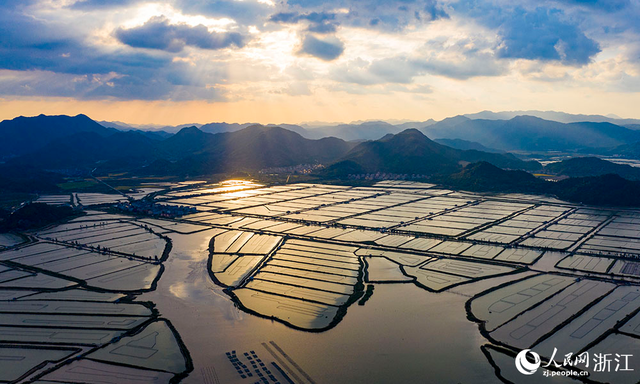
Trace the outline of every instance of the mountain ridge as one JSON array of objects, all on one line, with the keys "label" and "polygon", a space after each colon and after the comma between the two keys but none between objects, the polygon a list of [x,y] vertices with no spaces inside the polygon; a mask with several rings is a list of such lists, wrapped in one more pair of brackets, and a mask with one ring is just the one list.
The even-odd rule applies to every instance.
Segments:
[{"label": "mountain ridge", "polygon": [[340,169],[353,171],[358,169],[360,173],[385,172],[403,174],[407,173],[430,174],[439,174],[455,172],[461,168],[464,162],[488,161],[505,168],[540,169],[541,165],[536,162],[525,162],[510,154],[487,153],[475,150],[461,150],[452,148],[433,141],[417,129],[408,129],[394,135],[387,135],[378,140],[360,143],[336,163],[330,166],[326,173],[336,175],[345,172]]}]

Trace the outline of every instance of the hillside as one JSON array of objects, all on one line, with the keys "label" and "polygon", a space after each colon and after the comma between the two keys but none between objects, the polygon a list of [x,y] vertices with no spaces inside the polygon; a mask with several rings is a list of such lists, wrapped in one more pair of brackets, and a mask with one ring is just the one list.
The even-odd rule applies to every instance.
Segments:
[{"label": "hillside", "polygon": [[8,218],[0,223],[0,230],[6,231],[11,230],[20,230],[20,231],[42,227],[68,218],[78,214],[70,206],[55,206],[42,203],[29,203],[11,214]]},{"label": "hillside", "polygon": [[202,160],[211,169],[215,169],[220,172],[243,170],[257,170],[272,167],[278,167],[309,163],[324,162],[330,162],[344,155],[353,146],[345,141],[334,138],[325,138],[318,140],[309,140],[294,132],[278,127],[273,127],[254,125],[236,132],[217,134],[215,141],[201,154],[197,158]]},{"label": "hillside", "polygon": [[503,170],[487,162],[480,162],[470,164],[458,172],[436,180],[450,187],[462,190],[484,192],[513,192],[544,193],[549,192],[548,187],[549,183],[543,180],[537,178],[528,172],[516,170]]},{"label": "hillside", "polygon": [[158,145],[165,154],[167,158],[174,160],[202,152],[206,150],[214,144],[219,134],[213,134],[204,132],[200,129],[194,126],[182,128],[179,132],[159,143]]},{"label": "hillside", "polygon": [[640,141],[632,143],[623,145],[601,152],[604,154],[614,156],[618,156],[624,158],[632,159],[636,159],[640,160]]},{"label": "hillside", "polygon": [[576,203],[602,206],[635,207],[640,206],[640,182],[627,180],[612,174],[590,177],[569,178],[559,182],[548,182],[537,178],[523,171],[513,171],[503,170],[485,162],[468,165],[460,172],[433,180],[451,188],[479,192],[522,193],[554,195],[563,200]]},{"label": "hillside", "polygon": [[397,124],[394,125],[401,131],[407,129],[413,128],[420,129],[434,124],[437,122],[433,119],[430,119],[425,121],[419,122],[408,122]]},{"label": "hillside", "polygon": [[35,151],[42,148],[54,140],[82,132],[89,132],[104,137],[114,134],[119,131],[112,128],[105,128],[85,115],[69,116],[50,116],[40,115],[33,117],[18,117],[14,119],[0,122],[0,149],[1,157],[6,158],[22,155]]},{"label": "hillside", "polygon": [[497,153],[501,153],[501,151],[486,147],[478,142],[469,141],[461,139],[435,139],[434,141],[440,144],[448,146],[456,149],[465,150],[475,150],[484,152]]},{"label": "hillside", "polygon": [[475,150],[460,150],[439,144],[431,140],[419,131],[415,129],[409,129],[395,135],[388,135],[379,140],[360,143],[335,164],[325,170],[325,174],[340,175],[348,171],[352,173],[356,170],[360,173],[387,172],[391,173],[444,174],[456,172],[461,169],[464,163],[471,162],[486,161],[503,168],[524,169],[540,169],[540,164],[536,162],[525,162],[509,154],[488,153]]},{"label": "hillside", "polygon": [[199,127],[200,130],[207,133],[211,133],[215,134],[216,133],[233,132],[247,127],[253,124],[249,123],[240,124],[236,123],[214,122],[212,123],[208,123],[203,125]]},{"label": "hillside", "polygon": [[[215,122],[211,122],[197,127],[202,131],[208,133],[218,133],[235,132],[253,125],[261,125],[254,123],[243,123],[241,124],[237,123]],[[269,124],[265,126],[274,127],[278,127],[286,129],[297,133],[306,138],[313,138],[306,129],[297,125],[289,124]]]},{"label": "hillside", "polygon": [[159,150],[158,141],[149,138],[144,134],[133,131],[119,132],[109,136],[103,137],[96,133],[90,132],[82,132],[55,140],[33,153],[10,160],[9,165],[22,166],[26,165],[48,169],[71,168],[86,168],[91,169],[101,162],[127,159],[127,168],[143,165],[147,161],[162,155],[162,151]]},{"label": "hillside", "polygon": [[[52,169],[81,168],[88,170],[98,167],[98,172],[113,171],[135,171],[139,173],[151,172],[165,174],[205,174],[232,171],[254,171],[266,168],[330,162],[342,157],[355,145],[336,138],[325,138],[318,140],[307,139],[295,132],[280,127],[255,125],[230,132],[211,134],[193,126],[184,128],[175,134],[167,137],[134,130],[122,131],[112,128],[105,128],[83,115],[74,117],[60,116],[40,116],[36,118],[19,118],[3,123],[4,133],[13,146],[23,142],[30,144],[21,146],[19,151],[10,152],[14,157],[7,161],[12,168]],[[33,135],[41,137],[39,141],[30,141]]]},{"label": "hillside", "polygon": [[461,139],[478,142],[487,147],[501,150],[550,151],[573,151],[583,148],[605,148],[640,141],[640,131],[633,130],[606,122],[595,122],[561,123],[530,116],[518,116],[508,120],[489,120],[477,119],[473,120],[463,116],[457,116],[440,122],[422,129],[424,133],[431,137],[439,139]]},{"label": "hillside", "polygon": [[578,178],[570,178],[557,183],[554,189],[555,194],[561,199],[569,201],[593,205],[621,206],[636,207],[640,206],[640,182],[627,180],[617,175],[610,174],[601,176]]},{"label": "hillside", "polygon": [[595,157],[579,157],[549,164],[545,166],[545,172],[559,175],[563,175],[573,177],[580,177],[597,176],[609,174],[615,174],[630,180],[640,180],[640,168],[633,167],[629,165],[617,164]]},{"label": "hillside", "polygon": [[158,159],[140,172],[152,174],[202,174],[245,171],[257,171],[265,168],[290,166],[304,164],[332,162],[347,153],[354,145],[333,137],[316,140],[306,139],[297,133],[278,127],[254,125],[237,131],[215,134],[208,134],[195,127],[184,128],[175,135],[159,144],[162,153],[168,153],[169,157]]},{"label": "hillside", "polygon": [[37,167],[26,165],[4,164],[0,164],[0,194],[7,192],[36,193],[46,193],[59,192],[60,188],[56,185],[62,183],[64,179],[62,175],[45,171]]}]

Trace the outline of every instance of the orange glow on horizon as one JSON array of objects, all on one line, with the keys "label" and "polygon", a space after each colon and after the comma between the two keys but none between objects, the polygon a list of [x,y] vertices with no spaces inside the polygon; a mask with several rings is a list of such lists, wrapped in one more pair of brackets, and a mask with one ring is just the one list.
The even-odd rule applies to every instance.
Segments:
[{"label": "orange glow on horizon", "polygon": [[417,98],[405,93],[383,95],[375,94],[354,96],[344,93],[319,93],[314,95],[302,96],[276,95],[272,98],[226,102],[186,101],[182,102],[162,101],[84,101],[67,98],[17,99],[19,100],[0,99],[0,119],[11,119],[18,116],[53,115],[71,115],[84,114],[95,120],[118,121],[130,124],[174,125],[194,123],[208,123],[212,122],[277,124],[282,123],[296,124],[313,121],[332,122],[349,122],[359,120],[400,120],[423,121],[431,118],[438,120],[457,115],[488,110],[498,111],[521,110],[551,110],[580,114],[615,114],[625,118],[639,117],[627,107],[640,104],[640,94],[621,94],[613,93],[606,97],[592,98],[588,92],[577,98],[574,92],[559,92],[552,94],[535,94],[536,98],[530,98],[530,94],[504,99],[498,97],[494,99],[471,95],[464,98],[454,93],[436,96],[432,94]]}]

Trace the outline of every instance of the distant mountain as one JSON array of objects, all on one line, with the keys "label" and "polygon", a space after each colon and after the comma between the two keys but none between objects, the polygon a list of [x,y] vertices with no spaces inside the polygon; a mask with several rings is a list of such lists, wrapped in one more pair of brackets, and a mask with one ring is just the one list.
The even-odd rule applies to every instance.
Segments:
[{"label": "distant mountain", "polygon": [[369,173],[378,172],[418,174],[447,174],[458,171],[464,163],[482,161],[487,161],[497,166],[516,169],[538,169],[542,166],[536,162],[525,162],[512,155],[481,152],[476,150],[460,150],[436,143],[416,129],[409,129],[395,135],[388,134],[380,140],[363,142],[357,145],[338,162],[324,172],[336,176],[347,171],[351,173]]},{"label": "distant mountain", "polygon": [[451,188],[478,192],[525,193],[532,193],[554,195],[563,200],[578,203],[603,206],[634,207],[640,206],[640,182],[627,180],[617,175],[609,174],[600,176],[571,178],[556,182],[545,181],[525,172],[504,170],[485,162],[481,162],[467,165],[461,172],[443,176],[433,180]]},{"label": "distant mountain", "polygon": [[407,122],[398,124],[394,124],[399,130],[403,130],[413,128],[420,129],[434,124],[437,122],[433,119],[428,119],[430,120],[419,122]]},{"label": "distant mountain", "polygon": [[621,206],[636,207],[640,206],[640,182],[627,180],[617,175],[611,174],[601,176],[577,178],[571,178],[555,183],[555,193],[559,198],[569,201],[593,205]]},{"label": "distant mountain", "polygon": [[603,149],[599,151],[594,151],[598,154],[604,155],[615,156],[630,159],[635,159],[640,160],[640,141],[632,143],[622,145],[612,148]]},{"label": "distant mountain", "polygon": [[[193,149],[186,152],[191,154],[175,162],[173,168],[181,173],[200,174],[245,171],[254,171],[274,167],[282,167],[302,164],[331,162],[342,156],[350,150],[354,145],[337,138],[325,138],[318,140],[307,139],[296,133],[279,127],[254,125],[235,132],[220,133],[213,135],[201,132],[196,133],[197,128],[186,128],[167,141],[179,139],[186,149],[185,129],[193,143]],[[165,143],[163,148],[168,148],[171,144]]]},{"label": "distant mountain", "polygon": [[173,160],[199,153],[212,146],[215,141],[218,134],[213,134],[205,132],[195,126],[183,128],[174,135],[168,138],[159,144],[168,159]]},{"label": "distant mountain", "polygon": [[84,115],[78,115],[73,117],[67,116],[50,116],[41,115],[34,117],[18,117],[14,119],[0,122],[0,156],[6,158],[26,154],[42,148],[52,141],[63,137],[82,132],[87,132],[94,133],[102,137],[106,137],[117,132],[117,130],[110,128],[106,128]]},{"label": "distant mountain", "polygon": [[111,128],[116,129],[120,131],[126,132],[131,131],[140,133],[152,139],[157,140],[161,140],[171,136],[173,133],[168,132],[160,129],[143,129],[136,127],[130,125],[125,123],[119,122],[96,121],[101,125],[107,128]]},{"label": "distant mountain", "polygon": [[156,140],[162,140],[172,136],[173,134],[162,130],[154,131],[134,130],[130,130],[127,132],[132,132],[139,133],[151,139]]},{"label": "distant mountain", "polygon": [[578,157],[555,163],[551,163],[545,166],[545,171],[553,174],[564,175],[572,177],[578,177],[597,176],[609,174],[615,174],[630,180],[640,180],[640,168],[633,167],[625,164],[618,164],[595,157]]},{"label": "distant mountain", "polygon": [[98,121],[97,121],[96,122],[104,127],[109,128],[113,128],[121,131],[125,131],[135,129],[135,128],[125,123],[121,122]]},{"label": "distant mountain", "polygon": [[219,139],[214,147],[207,150],[211,154],[219,153],[223,164],[227,167],[254,169],[260,169],[268,167],[277,167],[318,162],[322,163],[332,161],[342,156],[354,146],[340,139],[331,137],[314,140],[305,139],[299,134],[279,127],[254,125],[234,133],[221,134]]},{"label": "distant mountain", "polygon": [[18,157],[9,161],[7,165],[23,166],[27,165],[47,169],[80,168],[86,168],[91,169],[100,163],[120,159],[126,159],[127,169],[142,165],[148,161],[162,155],[156,141],[147,137],[143,134],[133,131],[126,132],[118,132],[107,137],[103,137],[93,132],[81,132],[62,138],[54,140],[42,148],[25,156]]},{"label": "distant mountain", "polygon": [[330,137],[336,137],[347,141],[362,140],[377,140],[388,134],[395,134],[404,130],[404,129],[382,121],[369,121],[358,124],[342,124],[334,126],[326,126],[307,129],[309,137],[313,138]]},{"label": "distant mountain", "polygon": [[[7,163],[3,173],[11,176],[11,169],[53,170],[60,169],[81,169],[90,170],[96,167],[101,171],[110,170],[131,171],[145,166],[148,172],[150,165],[165,165],[164,174],[179,173],[206,174],[231,170],[258,170],[272,167],[293,166],[307,163],[332,162],[345,154],[355,145],[336,138],[310,140],[291,130],[306,132],[303,128],[293,125],[285,125],[286,129],[279,127],[253,125],[245,128],[240,124],[219,124],[204,126],[208,130],[225,132],[215,134],[204,132],[195,126],[183,128],[174,135],[159,131],[141,131],[130,126],[111,123],[108,129],[84,115],[73,116],[40,116],[30,118],[21,117],[0,123],[0,150]],[[0,186],[18,184],[33,185],[35,190],[52,189],[51,183],[42,183],[14,174],[15,184],[0,172]]]},{"label": "distant mountain", "polygon": [[[286,124],[282,123],[284,124],[269,124],[266,126],[273,127],[278,127],[286,129],[297,133],[303,137],[306,138],[310,139],[314,139],[307,129],[304,128],[298,125],[290,124]],[[326,137],[331,137],[329,136],[323,136]]]},{"label": "distant mountain", "polygon": [[538,178],[527,172],[518,170],[504,170],[499,168],[492,164],[484,161],[470,164],[463,168],[460,172],[449,175],[437,180],[453,188],[469,191],[488,192],[514,192],[543,193],[547,192],[549,183],[543,180]]},{"label": "distant mountain", "polygon": [[495,149],[488,148],[477,142],[470,141],[459,139],[435,139],[434,141],[440,144],[448,146],[456,149],[467,150],[474,150],[493,153],[500,153],[503,152]]},{"label": "distant mountain", "polygon": [[83,168],[91,170],[96,166],[100,172],[117,170],[169,174],[206,174],[235,171],[253,171],[273,167],[295,166],[300,164],[333,162],[348,152],[354,145],[337,138],[326,138],[318,140],[305,139],[301,135],[283,128],[254,125],[237,131],[214,134],[204,132],[196,127],[184,128],[174,135],[163,140],[152,139],[143,133],[136,131],[117,132],[105,137],[93,132],[81,132],[54,140],[32,153],[11,159],[7,164],[16,167],[32,166],[44,169]]},{"label": "distant mountain", "polygon": [[[198,128],[204,132],[211,133],[217,133],[234,132],[248,127],[254,125],[260,125],[255,123],[244,123],[240,124],[236,123],[216,122],[200,125]],[[304,137],[309,138],[311,137],[305,128],[297,125],[289,124],[269,124],[266,126],[275,127],[280,127],[297,133]]]},{"label": "distant mountain", "polygon": [[478,113],[462,115],[468,118],[473,119],[498,120],[508,120],[518,116],[524,115],[537,117],[542,119],[565,123],[582,122],[606,122],[618,125],[626,126],[632,129],[639,129],[640,127],[636,128],[629,127],[631,125],[640,125],[640,119],[623,119],[617,116],[588,115],[580,114],[570,114],[562,112],[552,111],[546,111],[528,110],[526,111],[507,111],[501,112],[483,111]]},{"label": "distant mountain", "polygon": [[159,131],[163,130],[167,132],[173,133],[184,127],[189,126],[200,126],[201,124],[192,123],[190,124],[183,124],[175,126],[167,126],[159,124],[134,124],[126,123],[118,121],[111,121],[97,120],[96,122],[104,126],[109,128],[113,128],[124,131],[132,130],[145,131]]},{"label": "distant mountain", "polygon": [[463,116],[456,116],[422,129],[426,135],[439,139],[461,139],[478,142],[487,147],[510,151],[514,150],[535,151],[572,151],[582,148],[603,148],[612,147],[640,140],[640,132],[609,123],[595,123],[591,122],[571,123],[566,124],[542,119],[531,116],[518,116],[508,120],[473,120]]},{"label": "distant mountain", "polygon": [[211,123],[205,124],[199,127],[200,130],[204,132],[209,133],[215,134],[216,133],[233,132],[247,127],[253,125],[252,123],[247,123],[241,124],[235,123],[215,122]]}]

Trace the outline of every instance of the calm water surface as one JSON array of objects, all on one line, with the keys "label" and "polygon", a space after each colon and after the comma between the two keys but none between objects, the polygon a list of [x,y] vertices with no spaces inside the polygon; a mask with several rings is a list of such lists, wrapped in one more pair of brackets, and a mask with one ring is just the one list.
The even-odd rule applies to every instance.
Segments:
[{"label": "calm water surface", "polygon": [[207,231],[190,235],[171,235],[173,248],[156,291],[142,295],[139,299],[153,301],[162,315],[173,323],[188,348],[194,363],[194,370],[184,382],[189,383],[211,382],[205,376],[213,371],[220,383],[249,382],[241,380],[225,356],[225,352],[235,350],[239,353],[251,350],[259,350],[261,343],[275,341],[316,383],[499,383],[480,348],[483,340],[475,324],[466,319],[464,304],[468,297],[452,293],[430,293],[411,284],[377,284],[373,295],[365,306],[352,305],[348,310],[346,317],[333,329],[320,333],[311,333],[292,329],[280,323],[248,314],[237,309],[222,289],[211,282],[206,270],[209,240],[215,232]]}]

